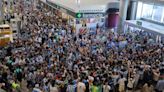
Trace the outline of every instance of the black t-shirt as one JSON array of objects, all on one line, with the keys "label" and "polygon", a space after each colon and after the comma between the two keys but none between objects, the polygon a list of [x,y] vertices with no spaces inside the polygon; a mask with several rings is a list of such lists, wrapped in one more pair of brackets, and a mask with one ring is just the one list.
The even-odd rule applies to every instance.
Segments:
[{"label": "black t-shirt", "polygon": [[67,86],[68,85],[64,85],[63,88],[62,86],[60,92],[66,92]]},{"label": "black t-shirt", "polygon": [[86,91],[84,92],[89,92],[89,83],[87,82],[85,83],[86,89]]},{"label": "black t-shirt", "polygon": [[150,82],[152,79],[152,71],[145,71],[144,74],[144,81],[146,82]]},{"label": "black t-shirt", "polygon": [[7,81],[7,72],[4,72],[2,75],[2,79],[5,81]]},{"label": "black t-shirt", "polygon": [[7,56],[11,56],[12,54],[11,49],[12,51],[12,47],[9,47],[7,50]]}]

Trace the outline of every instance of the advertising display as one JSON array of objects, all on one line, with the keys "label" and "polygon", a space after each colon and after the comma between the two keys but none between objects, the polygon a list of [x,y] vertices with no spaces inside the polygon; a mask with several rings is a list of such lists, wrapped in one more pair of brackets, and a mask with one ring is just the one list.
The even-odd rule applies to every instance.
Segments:
[{"label": "advertising display", "polygon": [[0,25],[0,46],[4,46],[8,44],[7,43],[11,42],[9,41],[13,42],[13,34],[11,29],[9,25]]},{"label": "advertising display", "polygon": [[103,17],[105,15],[102,13],[76,13],[76,18],[90,18]]}]

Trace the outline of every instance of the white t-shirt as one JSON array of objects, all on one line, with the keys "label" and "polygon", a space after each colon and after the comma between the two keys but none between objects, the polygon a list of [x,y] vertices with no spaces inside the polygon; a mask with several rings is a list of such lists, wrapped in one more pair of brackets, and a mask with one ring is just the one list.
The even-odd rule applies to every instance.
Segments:
[{"label": "white t-shirt", "polygon": [[25,59],[20,59],[18,63],[21,64],[25,64],[25,62],[26,64]]},{"label": "white t-shirt", "polygon": [[119,84],[120,85],[124,86],[125,84],[126,78],[121,78],[121,80],[120,78],[118,82]]},{"label": "white t-shirt", "polygon": [[119,84],[119,91],[121,92],[125,90],[125,83],[126,79],[125,78],[121,78],[121,80],[120,78],[118,82]]},{"label": "white t-shirt", "polygon": [[108,85],[103,85],[103,92],[109,92],[111,89],[112,88]]},{"label": "white t-shirt", "polygon": [[38,37],[38,42],[42,43],[40,42],[42,42],[42,38],[40,37]]},{"label": "white t-shirt", "polygon": [[34,88],[32,92],[42,92],[40,89],[36,88]]},{"label": "white t-shirt", "polygon": [[84,83],[80,82],[77,84],[77,92],[85,92],[86,88]]},{"label": "white t-shirt", "polygon": [[135,80],[131,78],[129,78],[128,81],[127,87],[132,88],[133,88],[133,87]]},{"label": "white t-shirt", "polygon": [[50,92],[58,92],[58,88],[56,87],[54,87],[50,86]]}]

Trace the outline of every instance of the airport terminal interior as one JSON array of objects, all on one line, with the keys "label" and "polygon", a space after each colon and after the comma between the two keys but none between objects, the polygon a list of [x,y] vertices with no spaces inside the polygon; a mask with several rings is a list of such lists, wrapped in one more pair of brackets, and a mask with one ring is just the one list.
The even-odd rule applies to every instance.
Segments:
[{"label": "airport terminal interior", "polygon": [[0,92],[164,92],[164,0],[0,0]]}]

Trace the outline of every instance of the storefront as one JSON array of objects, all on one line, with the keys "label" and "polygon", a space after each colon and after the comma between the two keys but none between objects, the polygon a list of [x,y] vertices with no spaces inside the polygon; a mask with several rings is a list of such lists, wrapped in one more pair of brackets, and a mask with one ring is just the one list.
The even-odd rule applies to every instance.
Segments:
[{"label": "storefront", "polygon": [[51,11],[52,11],[56,12],[54,13],[62,17],[64,23],[65,22],[66,22],[72,26],[75,27],[76,23],[76,13],[73,12],[63,7],[51,2],[47,0],[46,3],[50,8],[51,6]]},{"label": "storefront", "polygon": [[76,16],[76,30],[78,30],[82,27],[85,27],[89,29],[96,29],[97,27],[101,27],[101,28],[105,27],[105,13],[77,13]]},{"label": "storefront", "polygon": [[[103,26],[104,21],[105,23],[105,17],[104,19],[105,13],[99,12],[101,10],[88,10],[87,13],[86,11],[82,10],[84,11],[77,12],[73,12],[73,10],[67,9],[64,7],[63,7],[51,2],[52,1],[47,0],[47,2],[46,0],[47,4],[56,9],[60,11],[61,13],[62,11],[62,18],[68,21],[66,22],[74,27],[76,27],[76,31],[77,30],[81,27],[85,25],[86,25],[87,28],[96,28],[97,24],[100,26]],[[92,11],[90,12],[88,12],[88,11]]]},{"label": "storefront", "polygon": [[[94,4],[90,2],[91,6],[89,7],[85,7],[79,4],[78,5],[73,1],[72,0],[68,1],[63,1],[62,3],[58,1],[48,0],[42,0],[47,2],[45,3],[44,1],[44,3],[46,7],[44,8],[48,7],[46,5],[47,5],[56,10],[59,12],[58,14],[60,14],[61,12],[61,14],[63,21],[67,22],[69,24],[75,28],[77,32],[80,28],[85,26],[86,28],[91,29],[96,29],[96,27],[98,27],[105,28],[106,16],[106,14],[108,18],[108,16],[106,12],[109,8],[117,8],[118,10],[119,6],[119,2],[118,1],[108,2],[103,4],[103,8],[98,2],[95,6]],[[85,0],[83,2],[88,4],[89,3]],[[68,6],[68,4],[72,4],[72,6]],[[105,0],[104,2],[106,2]],[[108,3],[110,4],[107,4]]]},{"label": "storefront", "polygon": [[16,19],[11,19],[10,23],[12,30],[13,34],[13,38],[17,38],[20,33],[21,25],[22,27],[21,20],[18,18],[14,18]]},{"label": "storefront", "polygon": [[63,23],[64,22],[65,22],[71,25],[71,26],[75,26],[75,21],[76,21],[74,17],[62,12]]},{"label": "storefront", "polygon": [[104,23],[104,17],[105,19],[104,15],[106,14],[100,13],[77,13],[76,16],[76,24],[87,24],[98,23],[102,24],[100,23]]}]

